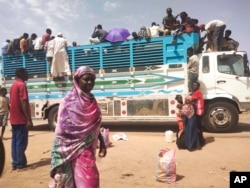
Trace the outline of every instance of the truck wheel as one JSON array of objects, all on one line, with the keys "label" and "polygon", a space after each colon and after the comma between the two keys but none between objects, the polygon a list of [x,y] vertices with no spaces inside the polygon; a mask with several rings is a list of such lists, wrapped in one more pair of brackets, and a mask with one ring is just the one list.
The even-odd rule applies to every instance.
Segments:
[{"label": "truck wheel", "polygon": [[229,131],[238,124],[239,118],[238,111],[235,106],[229,103],[223,102],[217,102],[213,103],[206,105],[205,113],[203,121],[203,124],[208,131],[215,132],[227,132]]},{"label": "truck wheel", "polygon": [[55,106],[51,109],[50,110],[48,116],[48,123],[51,130],[54,131],[56,127],[57,123],[58,108],[60,107],[56,106]]}]

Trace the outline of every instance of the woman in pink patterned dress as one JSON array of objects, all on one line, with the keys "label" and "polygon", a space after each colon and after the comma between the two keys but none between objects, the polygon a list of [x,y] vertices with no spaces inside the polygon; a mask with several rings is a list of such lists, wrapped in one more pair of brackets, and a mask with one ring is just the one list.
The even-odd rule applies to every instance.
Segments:
[{"label": "woman in pink patterned dress", "polygon": [[77,69],[74,76],[72,89],[60,103],[58,114],[58,122],[55,132],[55,136],[52,149],[51,169],[50,174],[54,181],[57,177],[61,177],[61,187],[68,188],[99,188],[99,173],[96,164],[96,149],[98,138],[100,142],[99,157],[106,157],[106,146],[100,133],[101,117],[101,113],[94,95],[90,93],[94,86],[96,77],[94,71],[89,67],[84,66]]}]

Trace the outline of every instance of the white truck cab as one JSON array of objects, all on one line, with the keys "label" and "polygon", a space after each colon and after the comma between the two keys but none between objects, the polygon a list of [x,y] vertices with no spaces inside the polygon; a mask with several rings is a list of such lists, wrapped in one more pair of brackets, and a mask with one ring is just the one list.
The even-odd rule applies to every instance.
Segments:
[{"label": "white truck cab", "polygon": [[206,105],[206,111],[204,119],[209,121],[202,121],[210,131],[223,132],[230,129],[235,126],[238,122],[238,114],[250,108],[250,84],[249,63],[245,52],[226,51],[222,52],[215,52],[203,53],[199,55],[200,59],[199,73],[199,81],[201,85],[201,89],[203,93]]}]

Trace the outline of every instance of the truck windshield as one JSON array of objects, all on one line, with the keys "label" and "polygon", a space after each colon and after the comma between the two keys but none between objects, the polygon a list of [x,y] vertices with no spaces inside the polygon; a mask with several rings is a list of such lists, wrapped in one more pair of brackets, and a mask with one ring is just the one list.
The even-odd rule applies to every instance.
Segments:
[{"label": "truck windshield", "polygon": [[244,65],[246,64],[245,59],[242,55],[236,54],[226,54],[221,55],[218,55],[217,59],[218,65],[218,71],[221,73],[233,75],[242,76],[248,76],[248,72],[250,71],[245,69],[248,68]]}]

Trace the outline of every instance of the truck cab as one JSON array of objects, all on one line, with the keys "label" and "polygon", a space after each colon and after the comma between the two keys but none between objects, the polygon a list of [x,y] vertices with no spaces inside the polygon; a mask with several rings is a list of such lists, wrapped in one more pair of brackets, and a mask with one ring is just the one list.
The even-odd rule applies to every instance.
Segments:
[{"label": "truck cab", "polygon": [[209,120],[203,122],[205,127],[211,131],[222,132],[229,130],[233,127],[238,124],[238,114],[250,108],[250,84],[249,63],[247,57],[246,52],[224,51],[222,52],[215,52],[203,53],[199,55],[200,59],[199,73],[199,80],[204,97],[206,106],[205,116],[204,119]]}]

